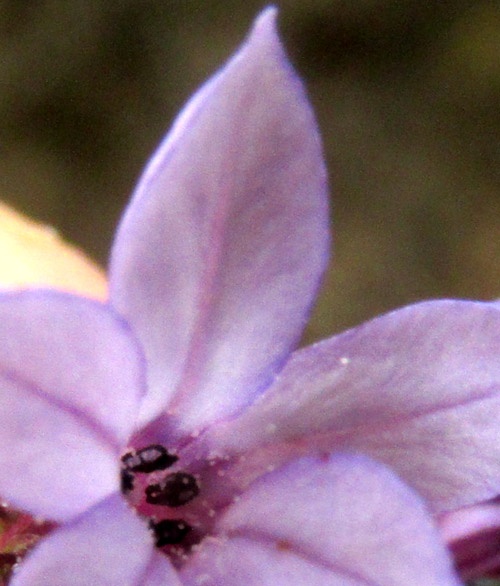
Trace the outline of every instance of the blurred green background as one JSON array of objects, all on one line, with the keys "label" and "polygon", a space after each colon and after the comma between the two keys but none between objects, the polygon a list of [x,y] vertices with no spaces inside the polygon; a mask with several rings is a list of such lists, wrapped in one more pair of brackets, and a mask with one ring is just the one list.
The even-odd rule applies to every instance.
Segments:
[{"label": "blurred green background", "polygon": [[[290,55],[306,83],[323,133],[332,184],[336,253],[316,312],[306,335],[306,342],[328,335],[376,314],[424,298],[452,296],[487,299],[500,296],[500,2],[474,0],[279,0],[281,33]],[[117,0],[113,2],[89,0],[56,1],[0,0],[0,196],[21,210],[54,226],[104,264],[118,217],[147,158],[190,93],[227,58],[243,38],[254,16],[265,4],[254,0]]]}]

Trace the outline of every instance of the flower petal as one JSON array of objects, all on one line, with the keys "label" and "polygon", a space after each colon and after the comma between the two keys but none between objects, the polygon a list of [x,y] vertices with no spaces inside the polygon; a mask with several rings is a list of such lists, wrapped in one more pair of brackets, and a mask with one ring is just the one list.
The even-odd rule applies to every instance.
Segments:
[{"label": "flower petal", "polygon": [[217,524],[219,535],[211,540],[206,540],[181,572],[181,577],[191,585],[220,586],[277,586],[321,584],[328,586],[457,586],[459,582],[452,569],[451,562],[420,499],[386,468],[361,456],[337,455],[323,458],[309,457],[292,463],[260,479],[228,509]]},{"label": "flower petal", "polygon": [[500,504],[496,501],[464,508],[442,515],[438,520],[442,536],[452,553],[460,575],[465,580],[470,580],[487,576],[500,576],[500,552],[498,547],[500,531]]},{"label": "flower petal", "polygon": [[170,410],[177,414],[184,432],[200,429],[210,422],[238,411],[252,399],[268,382],[300,334],[326,262],[328,243],[326,177],[319,139],[313,116],[301,85],[288,62],[275,31],[275,9],[268,9],[259,17],[248,40],[226,66],[200,90],[190,102],[151,161],[122,222],[113,251],[111,270],[111,301],[133,326],[147,351],[150,393],[143,407],[142,421],[149,421],[165,409],[173,393],[177,393]]},{"label": "flower petal", "polygon": [[134,426],[145,387],[145,369],[141,352],[127,325],[106,306],[87,299],[47,290],[0,294],[0,371],[9,377],[19,378],[36,387],[49,397],[90,418],[109,435],[109,441],[119,448],[129,437]]},{"label": "flower petal", "polygon": [[[409,483],[428,499],[435,511],[447,510],[494,497],[500,492],[500,363],[500,310],[494,304],[460,301],[435,301],[410,306],[375,319],[355,329],[296,353],[271,387],[248,411],[236,420],[213,430],[213,435],[203,439],[224,454],[248,452],[255,455],[257,468],[307,451],[315,446],[329,451],[336,449],[357,449],[390,465]],[[261,448],[268,445],[268,453]]]},{"label": "flower petal", "polygon": [[177,571],[172,566],[165,555],[160,553],[155,552],[148,566],[143,578],[144,582],[139,582],[136,586],[185,586],[181,582]]},{"label": "flower petal", "polygon": [[15,378],[0,373],[0,493],[11,505],[47,519],[60,521],[74,516],[118,489],[118,455],[96,427],[89,424],[87,420],[70,409],[51,400],[41,390]]},{"label": "flower petal", "polygon": [[51,287],[80,294],[102,300],[107,297],[107,284],[103,270],[93,263],[78,249],[62,240],[53,228],[35,222],[0,202],[0,249],[2,253],[0,257],[0,284],[1,288]]},{"label": "flower petal", "polygon": [[22,563],[11,581],[11,586],[89,586],[181,586],[176,573],[165,557],[154,551],[151,536],[145,524],[130,510],[121,496],[117,495],[100,504],[71,523],[64,525],[42,541]]},{"label": "flower petal", "polygon": [[183,573],[183,578],[188,586],[312,586],[386,586],[352,576],[342,568],[336,568],[331,565],[286,548],[281,549],[279,544],[276,540],[273,545],[259,542],[249,538],[235,537],[230,540],[213,540],[204,545],[194,561]]},{"label": "flower petal", "polygon": [[61,293],[45,291],[28,291],[0,295],[0,452],[0,494],[13,505],[53,520],[63,520],[80,513],[119,488],[119,453],[132,429],[141,397],[143,368],[135,344],[123,324],[99,303]]}]

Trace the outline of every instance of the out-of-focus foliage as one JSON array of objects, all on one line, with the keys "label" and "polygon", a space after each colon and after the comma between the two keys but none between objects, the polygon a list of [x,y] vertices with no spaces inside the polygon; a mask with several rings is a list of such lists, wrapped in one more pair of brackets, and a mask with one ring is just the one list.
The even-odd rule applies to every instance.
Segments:
[{"label": "out-of-focus foliage", "polygon": [[[334,198],[336,258],[326,280],[325,291],[306,339],[316,339],[384,311],[421,298],[444,296],[488,298],[500,295],[500,111],[500,4],[477,0],[358,0],[282,0],[279,4],[282,34],[291,55],[308,86],[324,136]],[[104,2],[76,0],[72,2],[4,0],[0,3],[0,130],[2,137],[0,165],[0,195],[26,212],[58,227],[67,236],[104,262],[116,220],[147,157],[188,95],[227,57],[241,39],[263,2],[255,0],[161,0]]]},{"label": "out-of-focus foliage", "polygon": [[11,510],[2,502],[0,505],[0,586],[7,584],[16,564],[19,563],[26,554],[52,527],[50,524],[32,518],[24,514]]}]

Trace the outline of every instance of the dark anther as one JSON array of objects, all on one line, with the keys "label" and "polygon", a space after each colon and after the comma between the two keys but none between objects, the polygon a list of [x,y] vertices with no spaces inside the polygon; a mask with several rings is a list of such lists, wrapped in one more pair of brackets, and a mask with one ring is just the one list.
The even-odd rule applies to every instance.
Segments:
[{"label": "dark anther", "polygon": [[126,469],[121,469],[121,493],[125,494],[133,490],[134,486],[134,475]]},{"label": "dark anther", "polygon": [[177,456],[168,452],[163,446],[154,444],[141,449],[136,452],[129,452],[122,457],[122,462],[125,469],[131,472],[149,473],[166,469],[174,464],[178,460]]},{"label": "dark anther", "polygon": [[177,472],[169,475],[159,483],[148,486],[145,491],[146,496],[146,500],[149,504],[164,505],[171,507],[178,507],[187,503],[196,497],[199,493],[199,487],[195,478],[189,474],[181,472]]},{"label": "dark anther", "polygon": [[156,547],[162,547],[168,545],[178,544],[182,542],[186,536],[191,530],[191,526],[182,520],[172,520],[169,519],[158,522],[159,523],[150,522],[150,527],[153,531],[156,541]]}]

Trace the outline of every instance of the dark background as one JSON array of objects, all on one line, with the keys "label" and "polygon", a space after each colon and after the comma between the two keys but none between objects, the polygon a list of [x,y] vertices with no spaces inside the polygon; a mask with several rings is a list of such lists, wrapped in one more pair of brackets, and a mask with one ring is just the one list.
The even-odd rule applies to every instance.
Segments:
[{"label": "dark background", "polygon": [[[280,28],[290,56],[306,82],[323,133],[332,183],[335,233],[335,256],[317,311],[306,336],[308,341],[330,334],[382,312],[420,299],[436,297],[500,298],[500,2],[451,0],[284,0],[276,3],[280,8]],[[50,223],[104,264],[118,217],[147,158],[190,93],[227,58],[243,38],[255,14],[266,4],[252,0],[90,0],[54,1],[0,0],[0,197],[39,220]]]}]

